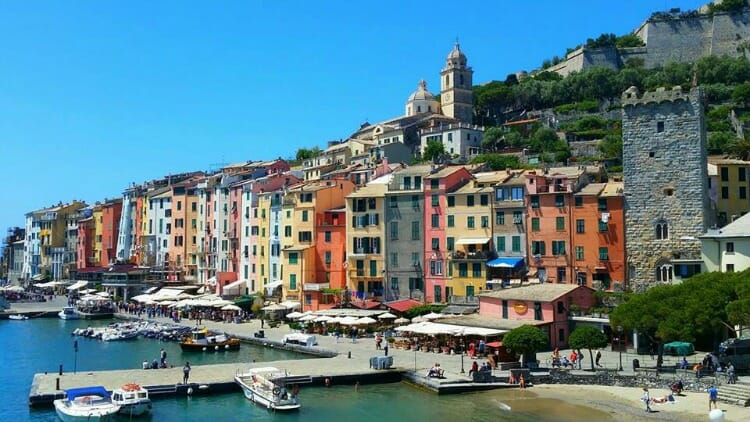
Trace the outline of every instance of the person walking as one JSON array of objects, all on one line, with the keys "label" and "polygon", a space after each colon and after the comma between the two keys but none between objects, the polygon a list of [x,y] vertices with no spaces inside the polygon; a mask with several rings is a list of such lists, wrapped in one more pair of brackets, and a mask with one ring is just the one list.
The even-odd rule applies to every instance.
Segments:
[{"label": "person walking", "polygon": [[651,414],[651,410],[650,405],[651,401],[649,393],[648,388],[644,386],[643,389],[643,395],[641,399],[644,403],[645,405],[645,411]]},{"label": "person walking", "polygon": [[709,395],[709,411],[711,411],[713,405],[713,409],[718,409],[717,405],[718,393],[718,389],[712,384],[708,389],[707,391]]},{"label": "person walking", "polygon": [[595,363],[597,367],[601,367],[602,365],[600,364],[601,356],[602,358],[601,351],[599,350],[597,350],[597,352],[595,356]]},{"label": "person walking", "polygon": [[577,349],[576,354],[577,358],[577,362],[578,370],[581,370],[582,368],[582,361],[584,357],[584,356],[580,349]]},{"label": "person walking", "polygon": [[191,367],[189,361],[186,361],[185,365],[183,368],[183,384],[187,384],[188,382],[189,377],[191,369]]},{"label": "person walking", "polygon": [[384,356],[388,356],[389,344],[388,340],[384,341],[383,349],[384,351]]}]

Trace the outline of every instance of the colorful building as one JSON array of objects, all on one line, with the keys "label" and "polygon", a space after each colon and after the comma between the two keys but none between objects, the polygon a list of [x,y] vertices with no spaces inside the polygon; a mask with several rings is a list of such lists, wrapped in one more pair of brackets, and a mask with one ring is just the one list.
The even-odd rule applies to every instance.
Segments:
[{"label": "colorful building", "polygon": [[526,232],[527,228],[525,224],[525,203],[526,195],[525,190],[526,174],[529,170],[507,170],[498,172],[502,178],[500,182],[495,184],[494,190],[493,213],[493,238],[498,261],[488,263],[489,279],[494,282],[511,280],[519,278],[525,273],[527,252]]},{"label": "colorful building", "polygon": [[750,188],[750,162],[736,159],[722,159],[722,160],[713,161],[717,168],[717,176],[718,181],[716,202],[717,220],[718,225],[722,226],[732,222],[750,211],[750,200],[748,196],[748,191]]},{"label": "colorful building", "polygon": [[346,208],[342,207],[324,211],[322,218],[316,220],[315,250],[316,256],[315,274],[313,279],[304,283],[303,288],[303,309],[313,310],[328,309],[340,303],[341,295],[347,288],[347,276],[344,264],[347,258],[346,249],[347,242],[346,235]]},{"label": "colorful building", "polygon": [[122,210],[122,198],[117,198],[105,201],[102,205],[102,238],[101,261],[102,265],[107,266],[115,263],[117,259],[117,242],[119,238],[119,228]]}]

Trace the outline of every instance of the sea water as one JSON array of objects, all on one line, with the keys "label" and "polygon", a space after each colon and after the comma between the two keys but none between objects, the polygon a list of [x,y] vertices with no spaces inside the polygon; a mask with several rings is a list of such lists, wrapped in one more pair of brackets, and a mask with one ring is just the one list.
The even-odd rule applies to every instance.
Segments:
[{"label": "sea water", "polygon": [[[167,421],[211,420],[216,421],[354,421],[358,422],[433,421],[532,421],[607,420],[609,416],[595,410],[569,405],[562,401],[536,398],[532,391],[505,390],[440,396],[399,383],[362,385],[357,392],[352,385],[335,385],[330,388],[302,386],[300,393],[302,407],[299,412],[287,414],[270,412],[252,404],[239,392],[212,396],[174,397],[155,400],[152,415],[140,420]],[[146,339],[110,342],[70,336],[73,329],[90,325],[106,325],[109,321],[93,321],[46,319],[34,319],[25,321],[0,321],[0,337],[2,341],[2,360],[0,366],[0,390],[2,398],[2,420],[17,422],[24,421],[57,421],[54,409],[28,408],[28,395],[33,375],[39,372],[57,372],[61,363],[65,371],[87,371],[140,368],[142,360],[158,358],[160,349],[167,351],[167,361],[178,365],[185,359],[196,365],[222,363],[283,360],[309,357],[286,351],[244,344],[239,352],[199,353],[182,353],[178,343]],[[79,347],[76,355],[73,344],[76,339]],[[503,403],[511,407],[511,412],[504,410]]]}]

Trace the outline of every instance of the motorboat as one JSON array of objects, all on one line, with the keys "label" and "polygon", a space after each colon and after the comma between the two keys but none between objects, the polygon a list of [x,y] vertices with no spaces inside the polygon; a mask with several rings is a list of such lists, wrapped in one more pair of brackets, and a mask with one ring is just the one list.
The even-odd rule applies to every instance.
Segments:
[{"label": "motorboat", "polygon": [[114,420],[120,408],[118,405],[112,402],[109,392],[102,386],[93,386],[91,387],[77,388],[65,390],[66,398],[54,400],[54,405],[56,412],[61,420],[65,422],[80,421],[107,421]]},{"label": "motorboat", "polygon": [[129,383],[120,388],[114,390],[112,394],[112,400],[116,405],[120,406],[119,413],[128,416],[140,416],[151,411],[152,405],[147,389],[138,384],[133,383]]},{"label": "motorboat", "polygon": [[76,312],[76,308],[73,306],[65,306],[58,314],[59,318],[64,320],[68,320],[79,319],[80,315]]},{"label": "motorboat", "polygon": [[23,315],[19,314],[16,314],[8,316],[9,319],[14,320],[27,320],[29,319],[28,316]]},{"label": "motorboat", "polygon": [[97,295],[88,295],[79,299],[76,304],[76,311],[81,319],[100,319],[113,318],[115,310],[112,302],[109,298]]},{"label": "motorboat", "polygon": [[259,368],[252,368],[246,373],[235,375],[235,381],[242,389],[244,394],[247,399],[270,410],[281,411],[291,411],[298,410],[301,406],[297,396],[297,391],[290,391],[286,385],[287,373],[274,367],[261,367]]},{"label": "motorboat", "polygon": [[193,329],[189,336],[185,336],[183,340],[180,344],[183,351],[212,351],[235,350],[239,350],[241,344],[239,339],[228,337],[225,333],[217,334],[212,333],[205,329]]}]

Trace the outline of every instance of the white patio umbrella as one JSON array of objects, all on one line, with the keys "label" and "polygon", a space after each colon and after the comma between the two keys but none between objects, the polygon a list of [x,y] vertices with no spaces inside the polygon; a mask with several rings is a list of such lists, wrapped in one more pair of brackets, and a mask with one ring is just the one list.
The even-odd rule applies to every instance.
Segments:
[{"label": "white patio umbrella", "polygon": [[340,324],[345,325],[356,325],[358,319],[353,317],[348,316],[343,318],[339,321]]},{"label": "white patio umbrella", "polygon": [[413,318],[411,322],[414,323],[429,321],[427,319],[421,316],[416,316],[418,317]]},{"label": "white patio umbrella", "polygon": [[317,315],[309,314],[299,318],[298,321],[303,322],[312,321],[319,317]]},{"label": "white patio umbrella", "polygon": [[381,320],[386,319],[396,319],[397,317],[397,316],[387,312],[386,313],[379,315],[377,318]]},{"label": "white patio umbrella", "polygon": [[289,319],[296,319],[301,317],[305,315],[305,314],[298,312],[294,311],[286,315],[286,318]]},{"label": "white patio umbrella", "polygon": [[427,320],[439,319],[440,318],[444,316],[445,315],[434,313],[435,312],[431,312],[427,314],[422,316],[424,318]]},{"label": "white patio umbrella", "polygon": [[335,316],[337,317],[332,317],[328,322],[329,324],[340,323],[343,318],[341,317]]},{"label": "white patio umbrella", "polygon": [[276,304],[271,304],[266,306],[265,306],[262,308],[261,309],[265,311],[281,311],[286,310],[288,309],[284,306],[283,306]]},{"label": "white patio umbrella", "polygon": [[395,319],[394,322],[396,324],[407,324],[411,322],[410,319],[402,317]]},{"label": "white patio umbrella", "polygon": [[227,300],[217,300],[215,301],[211,301],[211,306],[216,307],[222,308],[225,306],[232,305],[235,303],[234,302]]},{"label": "white patio umbrella", "polygon": [[329,321],[333,318],[331,317],[323,315],[317,317],[313,320],[311,321],[315,322],[331,322]]},{"label": "white patio umbrella", "polygon": [[359,324],[366,325],[372,324],[377,322],[378,321],[374,319],[369,317],[363,317],[356,320],[356,325],[361,325]]},{"label": "white patio umbrella", "polygon": [[221,310],[228,311],[240,311],[243,309],[238,306],[233,304],[229,304],[222,307],[221,306]]}]

